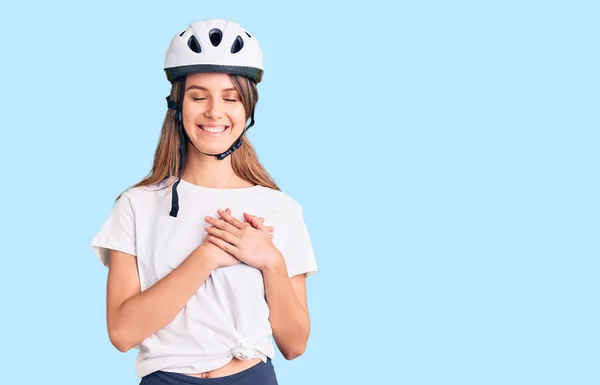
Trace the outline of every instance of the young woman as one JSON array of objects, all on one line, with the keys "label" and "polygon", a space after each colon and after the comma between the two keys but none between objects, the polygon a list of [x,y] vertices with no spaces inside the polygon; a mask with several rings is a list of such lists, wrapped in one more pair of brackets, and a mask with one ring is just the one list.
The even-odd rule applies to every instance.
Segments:
[{"label": "young woman", "polygon": [[197,21],[173,37],[166,55],[165,72],[173,87],[167,100],[168,106],[152,169],[147,177],[117,197],[114,209],[90,245],[108,269],[107,290],[107,325],[109,337],[114,346],[122,352],[137,347],[136,371],[143,385],[176,384],[207,384],[219,378],[219,385],[250,384],[272,385],[277,383],[272,362],[275,342],[285,359],[293,359],[305,351],[310,329],[305,278],[318,270],[301,205],[280,190],[260,164],[253,148],[244,134],[254,123],[254,112],[258,97],[256,85],[263,76],[263,55],[256,38],[235,22],[217,19]]}]

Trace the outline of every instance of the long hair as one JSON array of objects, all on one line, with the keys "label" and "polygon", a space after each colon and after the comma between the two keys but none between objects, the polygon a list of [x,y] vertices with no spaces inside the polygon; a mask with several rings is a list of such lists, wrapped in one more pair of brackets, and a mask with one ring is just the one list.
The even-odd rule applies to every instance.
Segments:
[{"label": "long hair", "polygon": [[[154,157],[152,169],[144,179],[127,189],[144,186],[151,186],[162,181],[169,176],[177,176],[180,162],[179,147],[180,141],[175,117],[176,111],[172,109],[167,109]],[[273,189],[280,190],[273,179],[261,164],[255,150],[245,134],[242,139],[243,145],[230,154],[233,171],[239,177],[248,182]],[[248,120],[258,101],[258,92],[255,82],[243,76],[229,75],[234,86],[239,93],[246,113],[246,121]],[[184,85],[183,78],[173,82],[169,98],[178,103],[181,89]],[[115,200],[119,199],[123,193],[121,193]]]}]

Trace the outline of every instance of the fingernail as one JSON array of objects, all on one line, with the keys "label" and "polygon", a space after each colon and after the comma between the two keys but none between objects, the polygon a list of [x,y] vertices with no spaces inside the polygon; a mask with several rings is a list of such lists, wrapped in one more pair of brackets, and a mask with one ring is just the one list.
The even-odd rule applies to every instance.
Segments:
[{"label": "fingernail", "polygon": [[211,218],[212,217],[206,216],[204,219],[207,221],[209,221]]},{"label": "fingernail", "polygon": [[220,214],[223,213],[223,210],[219,209],[216,211]]}]

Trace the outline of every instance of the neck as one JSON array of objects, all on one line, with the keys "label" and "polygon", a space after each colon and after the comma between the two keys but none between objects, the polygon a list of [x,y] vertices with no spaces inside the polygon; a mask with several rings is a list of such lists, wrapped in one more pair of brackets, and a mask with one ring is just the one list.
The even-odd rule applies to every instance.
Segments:
[{"label": "neck", "polygon": [[199,152],[192,146],[187,145],[187,160],[182,173],[182,179],[193,184],[210,188],[233,188],[244,187],[253,185],[240,178],[234,173],[231,162],[231,154],[222,160],[218,160],[215,156],[206,155]]}]

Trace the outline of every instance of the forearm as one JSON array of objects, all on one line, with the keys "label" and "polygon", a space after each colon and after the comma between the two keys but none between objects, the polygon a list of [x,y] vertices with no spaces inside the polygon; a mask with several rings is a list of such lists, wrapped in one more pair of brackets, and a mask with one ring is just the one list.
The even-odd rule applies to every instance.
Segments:
[{"label": "forearm", "polygon": [[270,314],[269,318],[273,332],[273,336],[278,347],[286,359],[290,360],[304,353],[310,332],[310,320],[307,309],[304,308],[298,299],[291,284],[284,260],[282,262],[267,269],[263,269],[263,274],[265,285],[266,298],[269,308]]},{"label": "forearm", "polygon": [[198,248],[176,268],[149,288],[123,302],[115,314],[113,319],[109,319],[109,331],[113,331],[111,339],[120,351],[126,351],[140,343],[145,339],[171,322],[205,281],[214,269],[202,253],[202,248]]}]

